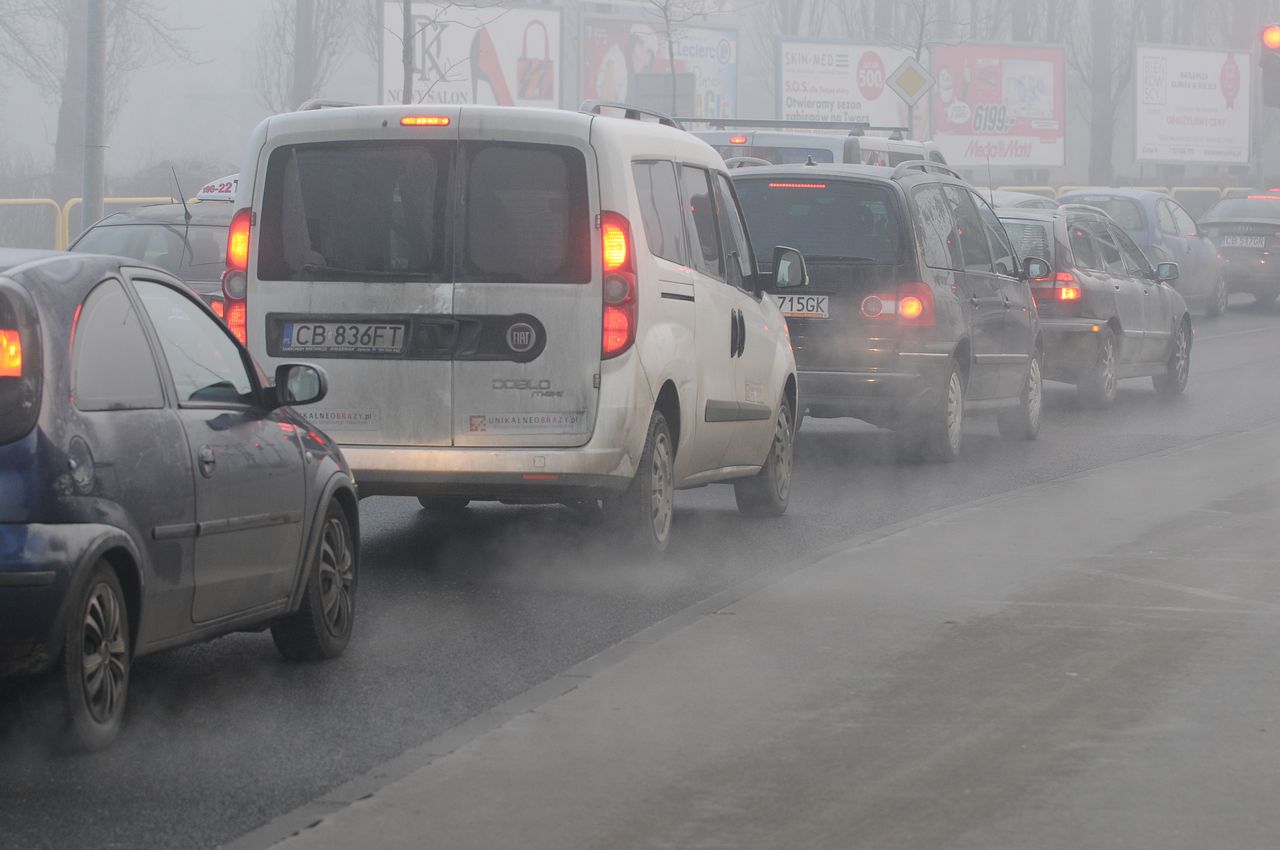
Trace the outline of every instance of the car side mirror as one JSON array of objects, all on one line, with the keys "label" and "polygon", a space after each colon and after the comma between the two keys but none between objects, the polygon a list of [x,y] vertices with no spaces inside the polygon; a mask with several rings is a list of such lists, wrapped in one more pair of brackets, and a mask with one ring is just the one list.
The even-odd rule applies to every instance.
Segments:
[{"label": "car side mirror", "polygon": [[272,389],[272,407],[289,406],[301,406],[315,403],[326,397],[328,390],[327,375],[320,368],[307,364],[284,364],[277,367],[275,375],[275,385]]},{"label": "car side mirror", "polygon": [[773,264],[774,276],[773,285],[775,289],[787,289],[805,287],[809,282],[806,265],[803,257],[798,250],[782,246],[777,246],[774,251]]},{"label": "car side mirror", "polygon": [[1174,262],[1162,262],[1156,265],[1155,274],[1155,280],[1159,282],[1170,283],[1179,279],[1180,275],[1179,265]]},{"label": "car side mirror", "polygon": [[1023,279],[1038,280],[1049,277],[1051,273],[1051,269],[1049,264],[1046,260],[1036,257],[1028,257],[1023,262]]}]

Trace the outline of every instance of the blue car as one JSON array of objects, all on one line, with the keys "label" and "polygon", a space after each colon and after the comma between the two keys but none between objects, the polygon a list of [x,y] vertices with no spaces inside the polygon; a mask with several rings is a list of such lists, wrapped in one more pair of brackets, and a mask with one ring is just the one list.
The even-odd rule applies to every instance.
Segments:
[{"label": "blue car", "polygon": [[1165,193],[1144,190],[1104,188],[1079,190],[1063,194],[1058,199],[1061,204],[1082,204],[1102,209],[1131,236],[1153,266],[1163,262],[1178,263],[1180,276],[1175,286],[1188,304],[1210,316],[1220,316],[1227,308],[1228,292],[1224,262],[1213,242],[1200,229],[1190,214]]},{"label": "blue car", "polygon": [[194,292],[166,272],[103,256],[0,250],[0,678],[47,673],[63,692],[68,730],[83,748],[100,749],[116,735],[123,715],[134,657],[240,630],[268,628],[285,658],[304,660],[334,657],[345,648],[351,633],[358,562],[357,493],[348,467],[336,445],[291,409],[323,398],[327,379],[316,366],[283,364],[271,387],[242,347]]}]

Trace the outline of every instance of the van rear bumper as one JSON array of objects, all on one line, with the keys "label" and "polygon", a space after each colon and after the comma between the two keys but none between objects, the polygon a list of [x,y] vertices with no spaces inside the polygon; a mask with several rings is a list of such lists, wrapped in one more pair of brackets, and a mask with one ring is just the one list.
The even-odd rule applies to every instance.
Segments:
[{"label": "van rear bumper", "polygon": [[483,500],[554,502],[571,499],[599,497],[623,491],[631,482],[635,464],[623,449],[482,449],[447,447],[391,447],[343,446],[342,451],[353,471],[361,498],[373,495],[451,495]]}]

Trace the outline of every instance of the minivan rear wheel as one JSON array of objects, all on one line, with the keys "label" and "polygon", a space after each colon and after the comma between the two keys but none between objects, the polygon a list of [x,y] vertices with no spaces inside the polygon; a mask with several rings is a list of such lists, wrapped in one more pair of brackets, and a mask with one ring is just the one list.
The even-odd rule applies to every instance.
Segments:
[{"label": "minivan rear wheel", "polygon": [[643,554],[659,555],[665,552],[669,541],[674,514],[674,465],[675,449],[665,417],[659,410],[652,413],[644,446],[634,479],[624,492],[605,501],[604,510],[611,523],[623,533],[636,550]]},{"label": "minivan rear wheel", "polygon": [[1080,398],[1086,407],[1099,410],[1109,408],[1115,400],[1117,389],[1117,366],[1118,362],[1117,343],[1114,331],[1107,326],[1100,333],[1096,359],[1082,376],[1077,384],[1077,390]]},{"label": "minivan rear wheel", "polygon": [[952,359],[946,380],[942,386],[942,395],[931,409],[916,422],[909,423],[895,433],[897,452],[900,458],[920,458],[944,463],[956,461],[960,456],[964,410],[964,382],[958,364]]},{"label": "minivan rear wheel", "polygon": [[759,473],[754,476],[734,482],[735,499],[740,513],[754,517],[781,516],[787,510],[791,488],[794,450],[794,428],[790,400],[783,398],[775,420],[775,428],[768,455]]},{"label": "minivan rear wheel", "polygon": [[1043,394],[1042,375],[1039,356],[1035,354],[1031,360],[1020,398],[1020,402],[1017,408],[1001,412],[996,419],[1000,434],[1007,439],[1035,440],[1040,430]]}]

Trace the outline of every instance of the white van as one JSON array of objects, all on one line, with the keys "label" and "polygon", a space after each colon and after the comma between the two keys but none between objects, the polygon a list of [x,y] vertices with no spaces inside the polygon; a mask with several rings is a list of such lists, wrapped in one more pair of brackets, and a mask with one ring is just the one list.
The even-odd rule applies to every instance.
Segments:
[{"label": "white van", "polygon": [[384,107],[321,109],[275,116],[258,125],[244,163],[224,278],[229,323],[264,366],[301,357],[323,361],[332,390],[307,416],[341,444],[362,494],[414,495],[429,509],[458,509],[473,500],[591,504],[624,521],[646,548],[662,550],[668,542],[673,490],[731,480],[744,513],[780,514],[788,502],[797,386],[786,322],[767,288],[808,283],[800,254],[779,248],[770,280],[761,279],[724,162],[709,146],[680,130],[654,122],[568,111],[493,107]]}]

